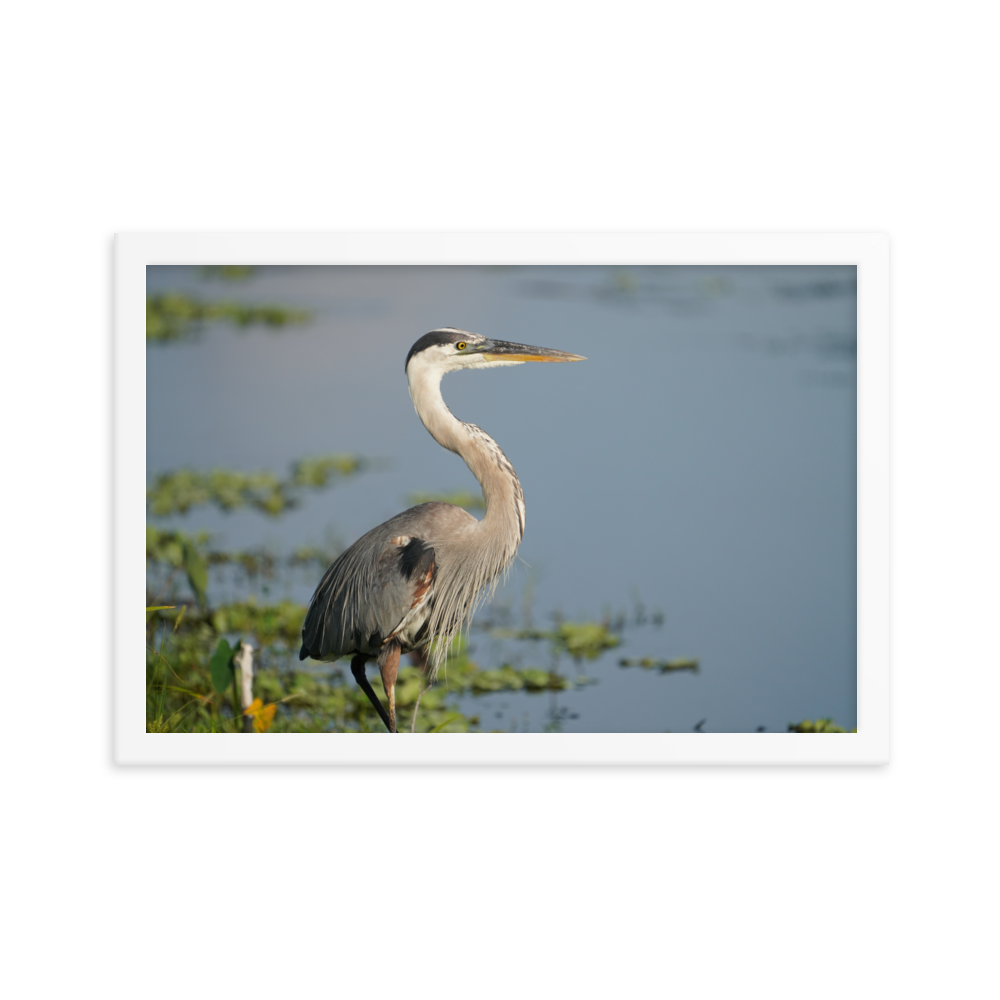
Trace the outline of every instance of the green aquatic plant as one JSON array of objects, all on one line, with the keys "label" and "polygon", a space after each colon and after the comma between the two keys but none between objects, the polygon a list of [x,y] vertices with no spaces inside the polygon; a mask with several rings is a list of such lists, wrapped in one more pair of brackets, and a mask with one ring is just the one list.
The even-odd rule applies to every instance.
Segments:
[{"label": "green aquatic plant", "polygon": [[347,454],[338,454],[303,459],[293,463],[290,477],[282,478],[269,471],[243,472],[218,468],[205,472],[185,468],[157,475],[147,491],[147,504],[151,515],[158,517],[187,513],[195,506],[212,505],[226,512],[247,508],[275,517],[301,504],[303,490],[321,488],[354,475],[368,468],[368,462],[359,456]]},{"label": "green aquatic plant", "polygon": [[485,509],[485,501],[482,495],[466,491],[452,491],[454,492],[430,493],[411,493],[407,495],[407,502],[413,506],[429,502],[444,502],[470,510]]},{"label": "green aquatic plant", "polygon": [[[814,721],[808,720],[795,724],[789,724],[788,728],[788,732],[801,733],[844,733],[848,731],[834,724],[833,720],[828,718],[820,718]],[[857,733],[857,729],[850,731]]]},{"label": "green aquatic plant", "polygon": [[667,673],[680,671],[699,672],[699,660],[687,658],[679,658],[668,660],[657,659],[650,657],[645,658],[619,659],[619,666],[624,667],[637,666],[646,670],[656,669],[661,673]]},{"label": "green aquatic plant", "polygon": [[565,652],[577,661],[585,660],[593,660],[599,657],[605,650],[619,645],[620,639],[606,624],[595,622],[561,622],[553,634],[553,640],[557,650]]},{"label": "green aquatic plant", "polygon": [[232,301],[207,301],[179,293],[171,292],[147,296],[146,305],[146,344],[174,342],[193,339],[209,322],[226,322],[242,330],[255,325],[274,330],[305,323],[312,317],[308,311],[272,304],[251,305]]}]

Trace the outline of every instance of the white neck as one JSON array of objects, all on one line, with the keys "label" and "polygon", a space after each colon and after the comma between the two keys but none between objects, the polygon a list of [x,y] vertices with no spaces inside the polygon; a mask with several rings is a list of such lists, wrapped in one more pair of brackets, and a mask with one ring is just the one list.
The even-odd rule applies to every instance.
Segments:
[{"label": "white neck", "polygon": [[458,454],[465,462],[481,486],[486,504],[482,527],[509,536],[513,545],[510,558],[523,535],[525,519],[523,492],[513,467],[499,446],[484,430],[456,419],[445,403],[440,390],[440,382],[445,372],[439,365],[418,363],[415,358],[408,368],[409,391],[417,414],[433,438],[443,447]]}]

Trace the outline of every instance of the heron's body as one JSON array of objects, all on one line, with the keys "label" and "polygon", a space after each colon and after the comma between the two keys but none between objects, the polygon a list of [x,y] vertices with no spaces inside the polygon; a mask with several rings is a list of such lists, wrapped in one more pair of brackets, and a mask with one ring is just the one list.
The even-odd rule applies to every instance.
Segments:
[{"label": "heron's body", "polygon": [[[352,654],[352,672],[391,731],[395,731],[394,688],[400,655],[428,644],[434,638],[441,640],[430,661],[432,680],[452,638],[470,620],[480,600],[493,588],[515,555],[524,532],[525,510],[522,488],[512,466],[497,443],[477,426],[457,420],[444,403],[439,388],[443,374],[461,367],[490,367],[530,361],[579,361],[578,355],[491,340],[449,327],[426,335],[411,348],[406,367],[411,396],[418,416],[438,443],[461,456],[479,481],[487,506],[481,521],[455,505],[433,502],[410,508],[368,532],[343,553],[326,572],[312,599],[303,628],[301,656],[328,661]],[[390,706],[387,714],[365,679],[364,664],[368,659],[377,659]]]},{"label": "heron's body", "polygon": [[312,603],[317,612],[308,616],[303,635],[304,645],[313,659],[332,660],[354,652],[377,658],[389,641],[395,641],[404,654],[430,641],[429,620],[440,594],[446,592],[465,553],[476,543],[480,522],[461,508],[445,503],[426,503],[403,512],[367,533],[340,556],[322,579]]}]

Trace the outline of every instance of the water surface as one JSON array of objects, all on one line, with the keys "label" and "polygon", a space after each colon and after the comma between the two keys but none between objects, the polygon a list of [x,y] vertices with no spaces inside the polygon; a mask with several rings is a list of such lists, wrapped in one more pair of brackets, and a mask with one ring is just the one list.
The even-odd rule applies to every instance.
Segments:
[{"label": "water surface", "polygon": [[[147,474],[183,467],[285,470],[301,456],[348,450],[384,460],[372,471],[322,493],[279,520],[199,509],[172,524],[216,531],[218,547],[270,546],[280,552],[333,537],[346,544],[406,506],[408,493],[478,488],[462,461],[433,442],[413,412],[402,367],[410,345],[426,331],[445,325],[586,355],[589,361],[571,365],[533,365],[448,375],[441,388],[457,417],[480,425],[499,441],[521,478],[527,505],[527,528],[517,564],[495,600],[520,621],[525,586],[535,589],[530,615],[543,628],[555,613],[571,619],[625,615],[624,643],[584,669],[598,684],[558,696],[509,693],[462,702],[489,729],[612,731],[775,731],[808,717],[831,716],[847,730],[856,726],[855,360],[856,296],[854,267],[310,267],[264,267],[244,285],[207,283],[196,268],[149,267],[147,289],[288,305],[312,311],[312,323],[276,332],[212,324],[196,342],[155,345],[147,350]],[[618,667],[620,657],[698,658],[700,672],[665,675]],[[512,651],[474,632],[474,657],[484,666],[494,666]],[[549,666],[545,646],[522,648],[526,665]],[[291,582],[289,595],[306,602],[316,580]]]}]

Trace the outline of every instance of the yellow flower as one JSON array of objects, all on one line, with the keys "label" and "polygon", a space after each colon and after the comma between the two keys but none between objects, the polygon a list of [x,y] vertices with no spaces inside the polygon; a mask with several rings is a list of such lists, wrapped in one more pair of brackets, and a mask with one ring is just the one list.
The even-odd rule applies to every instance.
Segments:
[{"label": "yellow flower", "polygon": [[277,705],[273,703],[264,706],[260,698],[255,698],[244,714],[253,717],[253,727],[255,732],[260,733],[266,732],[273,722],[276,711]]}]

